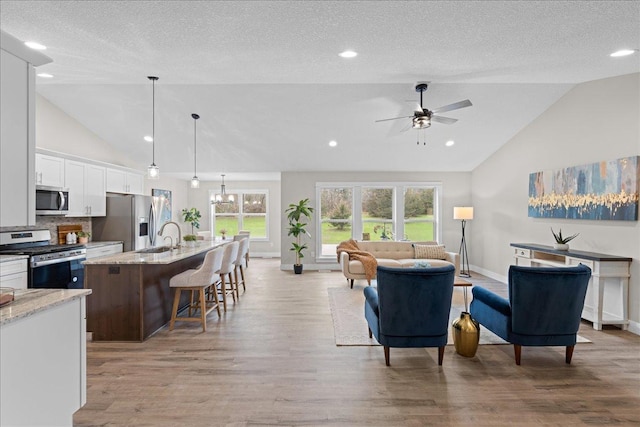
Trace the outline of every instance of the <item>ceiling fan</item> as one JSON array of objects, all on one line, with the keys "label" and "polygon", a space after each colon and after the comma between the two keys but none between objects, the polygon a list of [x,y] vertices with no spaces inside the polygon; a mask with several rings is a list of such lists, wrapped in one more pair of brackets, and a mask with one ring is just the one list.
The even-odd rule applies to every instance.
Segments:
[{"label": "ceiling fan", "polygon": [[403,132],[411,128],[418,129],[425,129],[431,126],[431,121],[446,124],[452,124],[458,121],[457,119],[441,116],[437,114],[472,106],[472,103],[468,99],[430,110],[423,107],[423,93],[427,90],[429,82],[418,82],[415,87],[416,92],[420,92],[420,103],[416,105],[413,116],[406,116],[377,120],[375,122],[380,122],[401,119],[412,118],[412,121],[401,131]]}]

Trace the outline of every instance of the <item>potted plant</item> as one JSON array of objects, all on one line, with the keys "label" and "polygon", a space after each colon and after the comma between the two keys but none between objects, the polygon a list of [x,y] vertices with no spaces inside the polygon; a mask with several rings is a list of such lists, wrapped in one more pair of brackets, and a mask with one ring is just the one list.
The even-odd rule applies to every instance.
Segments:
[{"label": "potted plant", "polygon": [[376,225],[374,228],[374,233],[376,233],[376,235],[379,230],[382,230],[380,236],[381,240],[386,240],[393,239],[393,234],[391,231],[387,231],[386,228],[386,224],[382,224],[384,225]]},{"label": "potted plant", "polygon": [[90,236],[91,236],[91,233],[83,231],[79,231],[77,234],[79,244],[87,244]]},{"label": "potted plant", "polygon": [[201,218],[201,214],[199,210],[195,208],[188,209],[184,208],[182,211],[183,221],[191,224],[191,234],[185,235],[182,239],[190,245],[194,245],[197,238],[195,234],[195,229],[199,228],[199,222]]},{"label": "potted plant", "polygon": [[296,261],[294,265],[294,270],[295,274],[301,274],[303,268],[301,260],[304,257],[303,250],[307,249],[307,245],[302,243],[301,240],[303,234],[310,235],[306,230],[307,223],[303,222],[305,218],[310,219],[314,210],[313,208],[309,206],[309,198],[300,200],[297,204],[290,204],[286,211],[289,225],[288,232],[288,236],[293,236],[295,240],[292,244],[292,248],[290,250],[295,252],[296,256]]},{"label": "potted plant", "polygon": [[226,229],[222,229],[219,231],[221,236],[222,240],[225,240],[226,237],[225,237],[227,233],[227,230]]},{"label": "potted plant", "polygon": [[569,250],[569,247],[568,242],[572,240],[577,237],[580,233],[577,233],[568,237],[564,237],[563,238],[561,229],[560,228],[559,233],[555,233],[551,227],[551,229],[552,233],[556,242],[554,245],[554,249],[559,250]]}]

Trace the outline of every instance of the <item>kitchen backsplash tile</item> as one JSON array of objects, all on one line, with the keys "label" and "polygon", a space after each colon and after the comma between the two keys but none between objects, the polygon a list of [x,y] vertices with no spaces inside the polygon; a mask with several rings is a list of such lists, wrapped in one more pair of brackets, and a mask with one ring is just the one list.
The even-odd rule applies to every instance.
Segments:
[{"label": "kitchen backsplash tile", "polygon": [[91,232],[91,227],[92,225],[90,217],[73,217],[51,216],[36,216],[36,227],[49,229],[51,234],[51,244],[57,244],[58,234],[57,226],[61,225],[81,224],[83,231]]}]

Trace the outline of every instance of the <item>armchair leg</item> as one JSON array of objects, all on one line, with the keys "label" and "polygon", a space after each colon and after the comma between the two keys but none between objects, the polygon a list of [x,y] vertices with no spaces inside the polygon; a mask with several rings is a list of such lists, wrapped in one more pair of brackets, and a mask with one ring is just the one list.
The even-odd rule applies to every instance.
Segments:
[{"label": "armchair leg", "polygon": [[372,336],[372,332],[370,328],[368,328],[369,337],[371,340]]},{"label": "armchair leg", "polygon": [[575,346],[573,345],[571,346],[567,346],[566,349],[566,355],[565,360],[566,364],[570,364],[571,362],[572,357],[574,349]]},{"label": "armchair leg", "polygon": [[443,360],[445,348],[445,346],[441,346],[439,347],[438,348],[438,365],[440,365],[440,367],[443,363]]},{"label": "armchair leg", "polygon": [[517,365],[520,365],[521,363],[521,345],[514,344],[515,361]]},{"label": "armchair leg", "polygon": [[354,279],[350,279],[350,287],[352,290],[354,283]]},{"label": "armchair leg", "polygon": [[390,360],[389,350],[390,350],[388,346],[384,346],[384,350],[385,360],[386,366],[390,366],[390,363],[389,358]]}]

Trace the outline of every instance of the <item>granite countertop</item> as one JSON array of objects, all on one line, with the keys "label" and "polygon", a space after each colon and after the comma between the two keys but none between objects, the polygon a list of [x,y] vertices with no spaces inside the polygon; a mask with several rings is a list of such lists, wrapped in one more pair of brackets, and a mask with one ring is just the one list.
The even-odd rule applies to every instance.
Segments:
[{"label": "granite countertop", "polygon": [[23,259],[27,259],[30,257],[27,255],[0,255],[0,263],[18,260]]},{"label": "granite countertop", "polygon": [[30,316],[40,312],[65,303],[88,295],[93,292],[89,289],[17,289],[15,292],[15,299],[12,303],[0,308],[0,326],[2,326]]},{"label": "granite countertop", "polygon": [[111,255],[84,261],[85,266],[91,265],[118,264],[169,264],[210,250],[230,242],[229,240],[223,242],[207,241],[198,241],[195,247],[191,247],[183,246],[177,249],[159,253],[139,253],[134,251]]},{"label": "granite countertop", "polygon": [[121,244],[124,242],[120,241],[91,241],[85,245],[87,249],[100,247],[112,245]]}]

